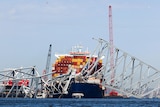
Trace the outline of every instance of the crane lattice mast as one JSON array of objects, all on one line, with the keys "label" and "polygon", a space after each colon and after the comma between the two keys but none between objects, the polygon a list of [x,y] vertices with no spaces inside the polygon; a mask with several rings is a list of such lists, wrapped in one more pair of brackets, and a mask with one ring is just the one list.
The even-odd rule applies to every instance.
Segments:
[{"label": "crane lattice mast", "polygon": [[[45,74],[49,73],[50,67],[51,57],[51,53],[52,45],[50,44],[47,58],[46,69],[45,69],[43,74],[45,75]],[[48,76],[44,76],[44,80],[47,81],[48,80]]]},{"label": "crane lattice mast", "polygon": [[109,7],[109,35],[110,49],[110,62],[111,76],[111,80],[112,78],[111,84],[113,84],[114,80],[115,79],[113,79],[115,74],[114,71],[114,56],[113,43],[113,33],[112,20],[112,9],[110,5]]}]

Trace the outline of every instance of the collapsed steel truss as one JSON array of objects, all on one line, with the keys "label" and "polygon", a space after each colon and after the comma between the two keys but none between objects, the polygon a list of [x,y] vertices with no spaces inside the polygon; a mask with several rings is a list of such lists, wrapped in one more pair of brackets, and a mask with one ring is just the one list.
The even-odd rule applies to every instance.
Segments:
[{"label": "collapsed steel truss", "polygon": [[75,77],[76,72],[75,69],[69,68],[68,73],[63,75],[58,76],[54,78],[50,79],[44,84],[43,88],[44,92],[42,92],[47,94],[45,95],[49,95],[46,97],[51,97],[58,96],[60,99],[62,95],[68,94],[69,87],[72,82],[72,79],[76,78]]},{"label": "collapsed steel truss", "polygon": [[[71,82],[71,81],[75,76],[75,69],[70,68],[67,74],[59,76],[55,78],[49,79],[46,82],[43,78],[44,76],[51,75],[55,72],[44,75],[39,75],[35,67],[28,67],[24,68],[22,67],[20,68],[9,69],[1,71],[0,72],[0,97],[9,98],[7,97],[14,98],[20,97],[23,98],[41,98],[54,97],[54,95],[59,95],[67,94],[68,92],[68,88]],[[58,96],[60,97],[62,96]]]},{"label": "collapsed steel truss", "polygon": [[32,98],[37,96],[34,95],[38,92],[39,79],[41,79],[41,77],[39,77],[39,74],[35,68],[36,67],[28,67],[24,68],[22,67],[20,68],[9,69],[1,71],[0,72],[0,89],[1,87],[0,93],[1,97],[6,97],[4,98],[13,97],[24,97],[24,98],[28,97]]},{"label": "collapsed steel truss", "polygon": [[[149,65],[135,57],[131,55],[116,47],[114,47],[114,52],[113,56],[114,60],[114,72],[111,71],[110,64],[110,60],[112,56],[110,54],[110,44],[106,41],[102,39],[97,39],[98,43],[97,47],[96,48],[91,55],[91,57],[97,54],[97,58],[94,63],[90,64],[90,63],[89,59],[85,66],[80,73],[81,74],[75,74],[76,70],[70,67],[67,74],[61,75],[51,79],[44,81],[43,77],[48,75],[52,75],[54,72],[43,75],[39,75],[39,74],[34,66],[32,67],[8,69],[6,70],[0,71],[0,97],[6,97],[4,98],[13,97],[22,97],[27,98],[25,97],[34,98],[40,98],[53,97],[56,95],[60,95],[59,97],[64,94],[67,94],[68,92],[69,87],[72,81],[78,78],[83,82],[87,82],[90,77],[92,77],[97,78],[102,80],[102,86],[106,88],[108,90],[114,90],[116,91],[123,96],[129,97],[142,98],[159,98],[160,96],[160,71],[153,67],[154,66]],[[100,59],[104,60],[103,61],[103,66],[99,69],[95,69],[97,64]],[[10,79],[12,83],[10,85],[9,83]],[[114,77],[110,76],[114,73]],[[27,85],[26,81],[30,81]],[[92,72],[94,68],[95,72]]]},{"label": "collapsed steel truss", "polygon": [[114,69],[114,78],[111,78],[112,73],[110,66],[110,60],[112,56],[110,54],[110,44],[106,41],[102,39],[98,39],[99,43],[98,53],[98,57],[97,60],[105,56],[104,61],[105,62],[103,66],[99,71],[94,73],[94,75],[90,75],[91,76],[97,76],[99,75],[95,75],[97,73],[101,75],[102,75],[103,80],[102,85],[108,89],[114,90],[121,94],[121,95],[129,97],[144,98],[159,98],[160,96],[160,71],[150,65],[131,55],[116,47],[114,47],[114,64],[115,62]]}]

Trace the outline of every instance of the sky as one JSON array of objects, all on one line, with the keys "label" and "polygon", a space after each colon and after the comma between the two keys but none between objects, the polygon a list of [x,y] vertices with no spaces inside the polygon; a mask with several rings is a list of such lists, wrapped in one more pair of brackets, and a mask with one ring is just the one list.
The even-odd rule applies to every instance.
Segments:
[{"label": "sky", "polygon": [[45,69],[49,45],[52,44],[52,58],[51,63],[53,63],[55,59],[54,53],[68,53],[71,49],[72,46],[79,44],[89,48],[90,51],[96,47],[96,41],[92,40],[92,38],[102,38],[108,41],[109,37],[108,6],[111,4],[112,8],[114,45],[119,48],[134,56],[151,65],[160,70],[160,47],[159,49],[160,44],[159,39],[160,41],[160,13],[159,15],[160,7],[159,8],[160,0],[94,0],[1,0],[0,3],[0,70],[3,70],[7,68],[16,68],[21,67],[36,66],[37,70],[41,73]]}]

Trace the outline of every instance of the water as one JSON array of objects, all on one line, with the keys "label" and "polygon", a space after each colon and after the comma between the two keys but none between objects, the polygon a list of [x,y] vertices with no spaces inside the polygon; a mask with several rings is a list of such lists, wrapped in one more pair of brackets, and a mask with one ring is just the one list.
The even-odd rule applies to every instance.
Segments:
[{"label": "water", "polygon": [[160,107],[160,99],[19,99],[21,98],[14,99],[16,98],[10,99],[0,98],[0,107]]}]

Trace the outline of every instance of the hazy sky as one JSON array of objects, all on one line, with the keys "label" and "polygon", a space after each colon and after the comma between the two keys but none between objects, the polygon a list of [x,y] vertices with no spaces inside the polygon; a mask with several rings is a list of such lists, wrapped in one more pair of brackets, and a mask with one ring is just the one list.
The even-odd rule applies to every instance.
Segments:
[{"label": "hazy sky", "polygon": [[160,1],[158,0],[1,0],[0,3],[0,69],[19,67],[23,66],[24,67],[32,66],[36,65],[39,72],[41,72],[45,69],[49,45],[52,44],[52,64],[54,61],[54,52],[62,53],[70,51],[71,47],[77,44],[81,44],[85,47],[87,47],[91,50],[96,47],[95,41],[91,37],[98,38],[102,38],[108,41],[108,6],[112,4],[113,21],[113,25],[114,45],[149,64],[150,64],[159,69],[160,69],[160,27]]}]

